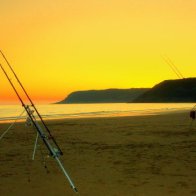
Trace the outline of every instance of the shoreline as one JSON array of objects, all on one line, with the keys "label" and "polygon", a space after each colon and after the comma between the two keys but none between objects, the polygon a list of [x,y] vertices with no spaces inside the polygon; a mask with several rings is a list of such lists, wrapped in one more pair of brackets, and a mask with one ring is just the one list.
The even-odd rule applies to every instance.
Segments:
[{"label": "shoreline", "polygon": [[[91,116],[87,116],[89,115],[83,116],[75,116],[59,117],[60,118],[56,117],[56,118],[53,117],[49,118],[51,117],[45,118],[47,117],[42,117],[44,121],[53,121],[64,120],[69,119],[67,120],[76,119],[89,119],[106,118],[115,118],[126,117],[143,116],[148,116],[163,115],[179,113],[187,113],[191,111],[188,109],[175,109],[177,110],[169,111],[160,111],[146,112],[140,111],[142,112],[135,112],[135,111],[131,113],[132,112],[125,112],[121,114],[111,115],[103,115],[95,116],[97,115]],[[15,118],[11,119],[5,120],[0,120],[0,124],[8,124],[13,122],[17,119]],[[25,116],[23,119],[20,119],[16,121],[16,123],[25,122],[26,120]]]}]

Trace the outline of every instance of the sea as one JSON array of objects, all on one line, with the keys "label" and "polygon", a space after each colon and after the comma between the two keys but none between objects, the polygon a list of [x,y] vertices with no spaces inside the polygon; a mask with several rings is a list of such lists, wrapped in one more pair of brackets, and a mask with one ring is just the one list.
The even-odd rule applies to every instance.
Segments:
[{"label": "sea", "polygon": [[[48,120],[49,119],[77,118],[105,117],[128,116],[154,115],[165,113],[187,111],[192,109],[196,103],[108,103],[102,104],[56,104],[36,105],[37,109],[44,119]],[[0,123],[7,121],[12,121],[17,119],[21,120],[25,120],[27,116],[25,112],[23,114],[24,108],[20,105],[0,105]]]}]

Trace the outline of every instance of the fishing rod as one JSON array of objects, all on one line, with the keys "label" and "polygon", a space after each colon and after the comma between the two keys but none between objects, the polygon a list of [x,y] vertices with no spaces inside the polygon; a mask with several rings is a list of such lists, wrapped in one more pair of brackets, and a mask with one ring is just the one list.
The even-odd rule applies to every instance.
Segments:
[{"label": "fishing rod", "polygon": [[50,152],[51,156],[53,153],[51,149],[46,141],[46,139],[40,131],[40,130],[37,125],[34,121],[30,113],[30,109],[29,111],[28,106],[25,105],[21,97],[17,91],[11,80],[7,74],[5,70],[1,64],[0,65],[0,66],[5,75],[12,87],[20,101],[25,110],[30,118],[32,122],[36,128],[39,133],[40,136],[43,140],[45,144]]},{"label": "fishing rod", "polygon": [[[11,66],[7,60],[5,56],[1,50],[0,51],[0,52],[7,63],[12,72],[23,90],[31,104],[34,110],[31,110],[29,105],[25,105],[25,104],[22,98],[18,92],[16,88],[11,80],[8,75],[3,66],[0,63],[0,66],[2,70],[9,82],[12,87],[25,110],[27,114],[34,126],[37,132],[48,150],[51,156],[55,159],[72,188],[75,192],[78,192],[77,189],[66,171],[60,159],[59,158],[60,155],[64,155],[63,154],[56,141],[49,130],[40,114],[32,101],[28,95],[22,84],[18,78],[16,74]],[[40,121],[45,129],[43,130],[41,126],[39,125],[37,120],[33,113],[35,109],[36,113],[40,119],[42,121]],[[45,130],[48,133],[46,134],[45,135]],[[52,143],[50,142],[51,140],[52,142]]]},{"label": "fishing rod", "polygon": [[179,70],[174,64],[171,60],[170,58],[169,60],[169,58],[165,56],[166,57],[162,56],[161,56],[164,61],[169,65],[172,70],[177,76],[179,79],[184,79],[184,78],[180,71]]},{"label": "fishing rod", "polygon": [[181,79],[184,79],[184,77],[177,67],[169,57],[167,57],[167,58],[169,62],[174,68],[179,75],[180,75]]},{"label": "fishing rod", "polygon": [[17,76],[11,65],[7,59],[2,51],[0,49],[0,52],[5,60],[10,69],[14,75],[16,79],[23,91],[30,102],[32,107],[33,107],[41,121],[45,128],[49,134],[51,139],[52,139],[59,151],[62,156],[63,154],[63,153],[56,141],[54,137],[52,136],[50,131],[43,120],[42,116],[41,116],[33,102],[29,96],[27,92]]}]

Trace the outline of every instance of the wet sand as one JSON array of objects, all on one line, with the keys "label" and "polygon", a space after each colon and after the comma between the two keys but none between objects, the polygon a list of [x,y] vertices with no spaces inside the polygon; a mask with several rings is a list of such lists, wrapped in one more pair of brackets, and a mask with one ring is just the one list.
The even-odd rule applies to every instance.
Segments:
[{"label": "wet sand", "polygon": [[[178,113],[149,116],[123,117],[82,119],[71,119],[47,121],[49,127],[64,152],[62,159],[67,170],[78,189],[81,196],[140,196],[191,195],[196,195],[196,121],[191,130],[189,127],[190,121],[189,114],[185,113]],[[70,187],[67,181],[57,166],[53,158],[47,156],[47,151],[43,145],[39,145],[34,162],[31,159],[35,137],[35,130],[31,127],[27,127],[22,123],[17,123],[9,132],[0,143],[0,195],[5,196],[32,196],[36,195],[59,196],[65,195],[70,196],[76,195]],[[0,134],[8,127],[8,124],[0,124]],[[45,158],[48,172],[44,167],[42,158]]]}]

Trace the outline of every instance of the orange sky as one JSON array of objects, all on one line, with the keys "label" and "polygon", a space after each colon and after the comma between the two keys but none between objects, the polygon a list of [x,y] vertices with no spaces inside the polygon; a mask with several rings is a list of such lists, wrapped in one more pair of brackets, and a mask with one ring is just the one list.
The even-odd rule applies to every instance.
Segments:
[{"label": "orange sky", "polygon": [[[63,99],[69,93],[76,90],[118,88],[147,87],[151,87],[155,84],[166,79],[173,79],[177,78],[161,57],[162,54],[167,54],[181,71],[185,77],[196,77],[196,60],[195,56],[196,46],[196,0],[167,0],[163,1],[151,0],[58,0],[19,0],[15,1],[7,0],[0,0],[0,25],[1,29],[0,38],[0,47],[5,53],[25,87],[33,99],[39,102],[54,102]],[[2,72],[0,70],[0,103],[12,102],[16,100],[13,91],[6,80]],[[5,64],[0,56],[0,63]]]}]

